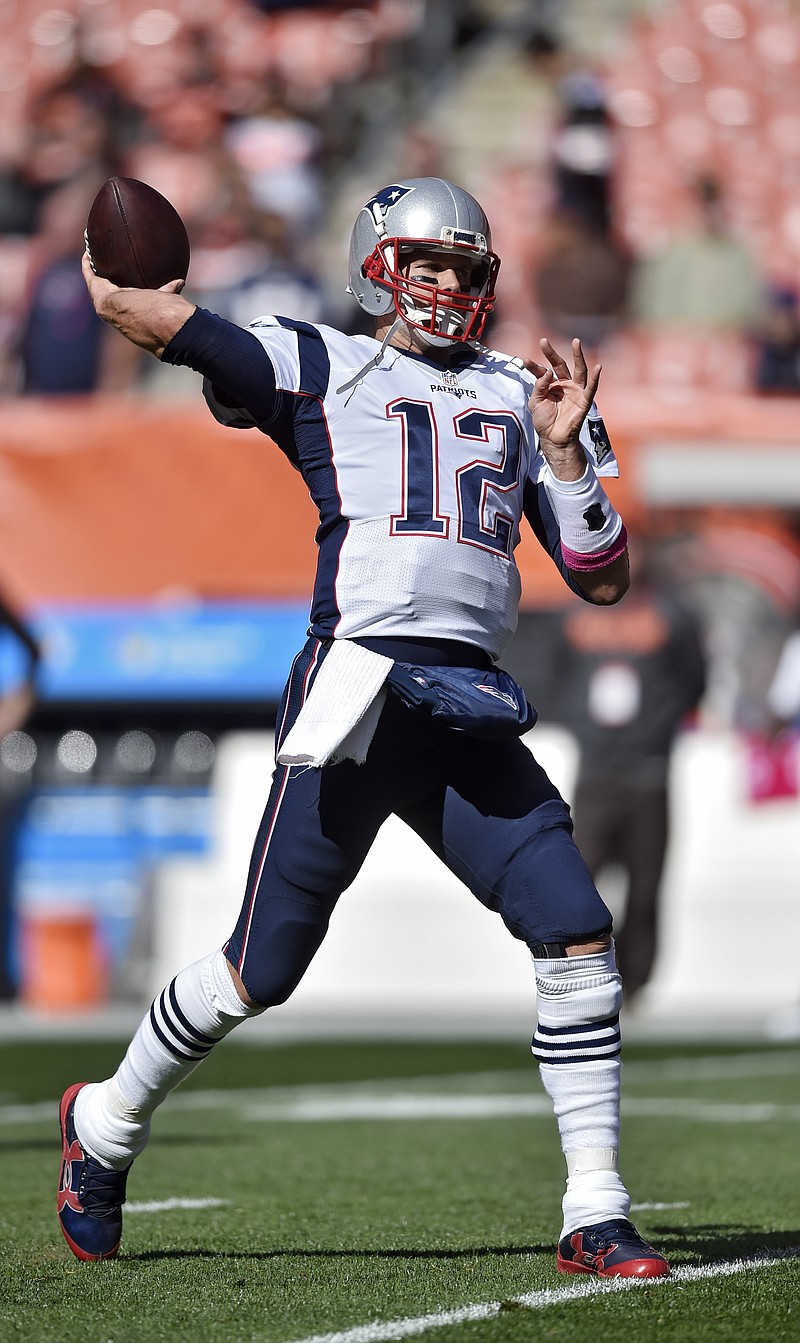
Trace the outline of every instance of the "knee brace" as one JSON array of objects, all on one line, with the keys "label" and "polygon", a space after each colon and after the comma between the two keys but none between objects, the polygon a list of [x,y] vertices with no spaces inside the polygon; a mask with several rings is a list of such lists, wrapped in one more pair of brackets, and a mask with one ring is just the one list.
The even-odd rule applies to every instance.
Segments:
[{"label": "knee brace", "polygon": [[534,957],[538,1005],[538,1023],[532,1042],[532,1053],[539,1063],[552,1065],[588,1062],[616,1057],[620,1052],[619,1013],[623,997],[621,977],[617,972],[613,943],[609,951],[587,955],[554,957],[540,958]]}]

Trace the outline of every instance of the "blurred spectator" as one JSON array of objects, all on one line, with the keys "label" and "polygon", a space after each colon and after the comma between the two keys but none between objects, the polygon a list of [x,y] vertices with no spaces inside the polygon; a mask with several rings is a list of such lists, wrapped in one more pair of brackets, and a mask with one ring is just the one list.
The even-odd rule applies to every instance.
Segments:
[{"label": "blurred spectator", "polygon": [[[4,596],[0,593],[0,628],[9,632],[24,650],[26,665],[22,680],[11,689],[6,689],[0,698],[0,744],[12,733],[20,730],[29,717],[35,702],[36,673],[41,655],[39,644],[22,618]],[[0,792],[0,999],[13,999],[16,991],[10,971],[9,958],[10,927],[12,908],[10,872],[12,867],[8,851],[8,818],[5,814],[5,797]]]},{"label": "blurred spectator", "polygon": [[[797,798],[798,776],[798,754],[800,750],[800,618],[794,628],[788,635],[781,649],[766,698],[767,718],[767,741],[781,762],[784,777],[788,776],[787,786],[774,796]],[[800,996],[796,1001],[772,1014],[767,1023],[767,1034],[771,1039],[800,1040]]]},{"label": "blurred spectator", "polygon": [[283,217],[255,210],[249,202],[231,200],[227,208],[214,216],[200,233],[193,251],[190,287],[194,301],[219,313],[238,325],[245,326],[263,314],[289,316],[297,320],[317,322],[324,318],[324,292],[319,280],[297,258],[294,251],[294,234]]},{"label": "blurred spectator", "polygon": [[102,106],[79,87],[63,84],[42,94],[31,106],[26,145],[19,163],[8,168],[0,176],[0,234],[32,234],[36,231],[41,207],[50,195],[66,183],[80,182],[91,186],[93,195],[112,170],[111,126],[108,115]]},{"label": "blurred spectator", "polygon": [[753,332],[762,321],[764,306],[764,285],[761,271],[751,251],[729,230],[721,187],[714,178],[702,178],[696,183],[695,196],[697,223],[693,231],[676,237],[640,261],[634,274],[633,313],[643,323],[662,324],[667,323],[726,327]]},{"label": "blurred spectator", "polygon": [[85,393],[99,386],[101,350],[107,346],[116,360],[115,342],[108,341],[81,288],[80,260],[84,227],[89,207],[100,185],[116,168],[115,134],[125,103],[105,80],[77,67],[67,80],[40,94],[31,105],[24,152],[17,163],[9,164],[0,176],[0,245],[10,265],[15,263],[19,278],[0,295],[0,379],[4,391],[40,394]]},{"label": "blurred spectator", "polygon": [[611,237],[605,229],[591,223],[580,213],[563,208],[553,214],[547,222],[540,258],[534,272],[534,291],[542,327],[557,347],[577,336],[582,340],[588,356],[609,335],[623,323],[627,315],[631,265],[629,256]]},{"label": "blurred spectator", "polygon": [[301,238],[308,238],[317,228],[322,210],[322,195],[318,159],[322,146],[322,137],[318,128],[308,118],[299,115],[290,107],[284,94],[274,82],[263,87],[259,101],[247,114],[239,115],[229,123],[224,133],[225,146],[247,181],[254,202],[260,209],[282,217]]},{"label": "blurred spectator", "polygon": [[200,82],[175,89],[172,95],[148,110],[143,122],[140,141],[131,147],[125,158],[124,174],[143,180],[167,197],[184,220],[191,242],[199,228],[216,213],[225,201],[231,169],[222,141],[224,118],[217,100],[213,83]]},{"label": "blurred spectator", "polygon": [[67,182],[44,201],[39,216],[39,230],[31,253],[28,300],[20,331],[21,390],[27,395],[83,395],[100,390],[121,390],[134,382],[142,362],[134,352],[133,359],[127,351],[121,356],[107,326],[97,318],[87,294],[79,264],[84,249],[83,231],[95,190],[94,182]]},{"label": "blurred spectator", "polygon": [[763,393],[800,393],[800,310],[797,292],[787,288],[778,288],[770,291],[763,323],[757,335],[757,360],[755,374],[756,389]]},{"label": "blurred spectator", "polygon": [[553,147],[553,161],[557,199],[560,206],[583,219],[589,225],[603,233],[611,221],[610,192],[615,153],[613,125],[607,110],[604,86],[599,76],[588,67],[577,67],[562,77],[557,87],[564,109]]},{"label": "blurred spectator", "polygon": [[767,735],[774,736],[793,728],[800,729],[800,616],[782,645],[771,680],[766,693]]},{"label": "blurred spectator", "polygon": [[671,755],[678,731],[701,701],[706,685],[706,666],[701,632],[693,612],[661,584],[640,539],[631,538],[632,586],[624,602],[612,608],[569,608],[564,612],[559,638],[557,718],[576,736],[579,750],[579,764],[572,808],[576,841],[594,877],[610,865],[621,868],[627,879],[627,895],[621,929],[615,919],[616,950],[628,1006],[649,980],[657,952],[659,895],[669,836],[669,772]]}]

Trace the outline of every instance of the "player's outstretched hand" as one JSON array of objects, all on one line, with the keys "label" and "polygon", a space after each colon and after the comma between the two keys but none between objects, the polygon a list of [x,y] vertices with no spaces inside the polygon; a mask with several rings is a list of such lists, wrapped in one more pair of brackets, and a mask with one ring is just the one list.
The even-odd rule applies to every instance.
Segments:
[{"label": "player's outstretched hand", "polygon": [[110,281],[95,274],[87,251],[82,258],[82,271],[92,303],[99,317],[116,328],[133,343],[159,356],[171,339],[195,310],[194,306],[179,295],[185,284],[184,279],[177,279],[169,282],[157,290],[118,287]]},{"label": "player's outstretched hand", "polygon": [[542,452],[556,475],[564,479],[579,479],[585,470],[586,459],[579,441],[581,427],[594,400],[600,378],[601,366],[596,364],[589,372],[580,339],[572,340],[573,372],[563,356],[555,349],[546,337],[539,342],[542,352],[549,366],[528,360],[524,364],[535,375],[537,380],[529,401],[529,405]]}]

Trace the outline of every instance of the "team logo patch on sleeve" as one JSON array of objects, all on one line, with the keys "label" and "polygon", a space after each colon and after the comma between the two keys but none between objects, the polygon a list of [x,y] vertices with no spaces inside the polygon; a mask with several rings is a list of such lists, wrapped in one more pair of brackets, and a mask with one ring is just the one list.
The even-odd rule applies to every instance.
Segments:
[{"label": "team logo patch on sleeve", "polygon": [[612,450],[606,427],[601,417],[587,419],[587,426],[596,458],[597,465],[600,466]]}]

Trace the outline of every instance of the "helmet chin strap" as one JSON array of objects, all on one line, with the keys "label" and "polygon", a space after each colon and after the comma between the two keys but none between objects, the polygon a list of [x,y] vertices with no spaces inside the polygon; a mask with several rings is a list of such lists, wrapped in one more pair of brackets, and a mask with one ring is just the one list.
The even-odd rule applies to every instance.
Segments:
[{"label": "helmet chin strap", "polygon": [[[407,306],[401,301],[410,330],[424,343],[432,347],[443,348],[450,346],[460,338],[466,324],[458,315],[444,310],[439,319],[439,330],[431,331],[422,323],[433,320],[431,307],[425,308],[416,307],[409,302]],[[456,328],[448,334],[451,326]]]},{"label": "helmet chin strap", "polygon": [[422,343],[432,347],[439,348],[452,347],[454,341],[454,337],[432,333],[426,330],[416,327],[410,327]]}]

